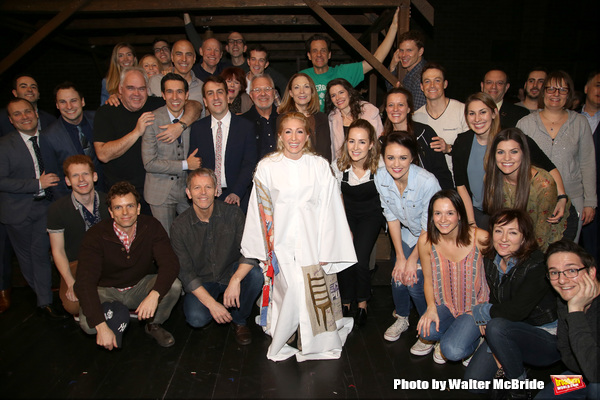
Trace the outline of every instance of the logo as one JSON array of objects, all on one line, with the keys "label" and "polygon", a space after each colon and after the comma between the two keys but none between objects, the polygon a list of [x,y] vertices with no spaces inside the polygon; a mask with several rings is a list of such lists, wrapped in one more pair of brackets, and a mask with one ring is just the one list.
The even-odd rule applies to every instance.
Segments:
[{"label": "logo", "polygon": [[551,375],[551,379],[554,384],[554,394],[559,395],[581,389],[586,387],[583,381],[582,375]]}]

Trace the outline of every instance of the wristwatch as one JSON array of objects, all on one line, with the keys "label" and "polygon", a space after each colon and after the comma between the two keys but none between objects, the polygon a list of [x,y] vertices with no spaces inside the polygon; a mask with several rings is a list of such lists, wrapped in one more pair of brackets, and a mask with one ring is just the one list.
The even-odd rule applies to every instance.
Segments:
[{"label": "wristwatch", "polygon": [[184,132],[188,127],[188,125],[184,123],[184,122],[180,120],[181,121],[178,121],[181,125],[183,129]]}]

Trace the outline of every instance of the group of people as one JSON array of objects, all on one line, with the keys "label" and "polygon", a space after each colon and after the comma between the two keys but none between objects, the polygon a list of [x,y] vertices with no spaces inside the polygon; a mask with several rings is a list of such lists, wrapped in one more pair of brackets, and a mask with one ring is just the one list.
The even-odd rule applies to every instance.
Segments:
[{"label": "group of people", "polygon": [[[354,327],[367,324],[373,249],[382,228],[386,228],[392,244],[393,323],[384,333],[386,341],[396,341],[408,327],[412,305],[419,315],[418,340],[409,351],[419,357],[433,352],[434,362],[464,361],[467,377],[478,380],[527,378],[525,365],[548,365],[562,359],[572,373],[583,373],[590,394],[597,390],[598,373],[590,354],[597,353],[598,281],[597,153],[600,94],[600,72],[591,74],[585,86],[586,102],[581,113],[570,110],[574,86],[567,72],[532,69],[524,86],[525,98],[520,107],[503,99],[510,85],[505,71],[491,68],[481,80],[481,91],[468,97],[465,103],[445,97],[446,71],[441,64],[424,61],[424,43],[418,31],[403,33],[389,68],[406,70],[401,86],[389,89],[382,109],[363,100],[355,87],[372,67],[366,61],[329,67],[331,40],[317,34],[306,41],[307,55],[313,66],[281,81],[270,74],[267,50],[261,44],[248,49],[240,32],[230,33],[225,49],[231,56],[231,66],[222,60],[223,45],[214,38],[201,41],[186,15],[187,40],[153,42],[154,53],[138,60],[131,44],[116,44],[103,87],[103,105],[95,112],[82,111],[86,101],[74,83],[64,82],[55,91],[59,120],[37,109],[39,90],[33,76],[18,75],[0,141],[0,244],[3,248],[0,313],[10,306],[10,246],[14,250],[25,278],[37,296],[38,313],[53,320],[67,317],[52,299],[49,249],[61,278],[61,305],[106,349],[120,347],[132,314],[145,321],[144,330],[163,347],[173,346],[175,338],[162,327],[182,294],[185,319],[193,328],[229,323],[240,346],[252,343],[248,321],[257,298],[261,310],[255,321],[273,338],[266,357],[277,362],[295,356],[298,361],[339,358],[346,339]],[[375,56],[381,63],[390,52],[397,29],[397,14]],[[581,239],[588,252],[574,243]]]}]

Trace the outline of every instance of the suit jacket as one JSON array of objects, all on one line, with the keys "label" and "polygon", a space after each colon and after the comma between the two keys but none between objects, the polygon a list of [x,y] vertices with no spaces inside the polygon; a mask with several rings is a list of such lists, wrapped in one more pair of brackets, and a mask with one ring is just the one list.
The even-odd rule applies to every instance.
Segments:
[{"label": "suit jacket", "polygon": [[509,102],[505,99],[499,111],[500,119],[501,129],[512,128],[516,127],[517,122],[522,118],[530,114],[529,110],[523,107],[517,106]]},{"label": "suit jacket", "polygon": [[187,172],[182,169],[182,161],[186,159],[189,153],[190,135],[190,128],[183,131],[181,136],[182,142],[180,145],[177,140],[171,143],[160,142],[156,137],[162,130],[159,126],[171,124],[170,118],[166,105],[153,111],[155,117],[154,124],[147,127],[142,139],[142,158],[146,172],[144,190],[144,198],[149,204],[158,205],[165,203],[170,192],[177,179],[186,179]]},{"label": "suit jacket", "polygon": [[[229,193],[235,193],[242,200],[249,191],[253,176],[253,172],[257,162],[256,137],[254,124],[242,117],[232,113],[225,153],[224,167]],[[198,148],[197,156],[202,158],[202,167],[215,169],[215,147],[211,127],[211,116],[207,116],[191,126],[189,153]]]},{"label": "suit jacket", "polygon": [[[41,205],[48,206],[49,200],[34,200],[34,195],[39,191],[39,181],[36,177],[33,159],[26,145],[18,132],[14,131],[0,138],[0,222],[6,224],[19,224],[25,220],[34,206]],[[56,164],[51,162],[52,156],[49,146],[44,134],[40,133],[39,142],[46,173],[57,173],[56,169],[51,166]],[[48,166],[45,165],[48,159]]]},{"label": "suit jacket", "polygon": [[[57,165],[58,174],[61,180],[57,190],[63,195],[71,194],[65,183],[62,165],[66,159],[70,156],[78,154],[82,154],[75,145],[71,139],[67,130],[65,127],[61,117],[43,131],[54,155]],[[85,136],[91,145],[91,157],[99,177],[100,184],[96,186],[101,190],[103,189],[101,167],[100,163],[96,156],[93,144],[93,136]],[[84,111],[84,117],[90,125],[93,131],[95,111]]]}]

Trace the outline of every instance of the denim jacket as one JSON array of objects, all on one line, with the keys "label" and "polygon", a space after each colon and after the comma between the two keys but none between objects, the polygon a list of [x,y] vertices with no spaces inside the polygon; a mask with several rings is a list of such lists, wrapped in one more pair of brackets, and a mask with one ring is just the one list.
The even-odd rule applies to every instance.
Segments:
[{"label": "denim jacket", "polygon": [[409,169],[407,186],[401,196],[392,176],[388,173],[385,167],[380,167],[375,177],[375,183],[380,196],[382,206],[384,215],[387,221],[399,220],[402,226],[402,241],[412,247],[416,245],[421,231],[427,231],[427,226],[428,208],[430,200],[437,191],[441,190],[440,186],[434,175],[424,169],[413,164],[411,164]]}]

